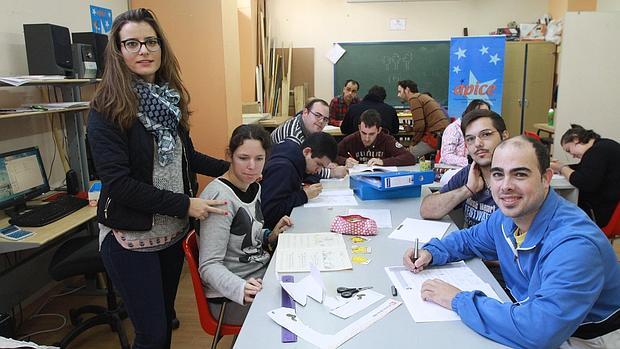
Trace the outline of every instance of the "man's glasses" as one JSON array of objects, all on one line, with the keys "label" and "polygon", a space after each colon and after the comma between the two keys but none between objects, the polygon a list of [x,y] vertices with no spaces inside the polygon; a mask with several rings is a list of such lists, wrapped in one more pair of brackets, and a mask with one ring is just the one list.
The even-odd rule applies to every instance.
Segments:
[{"label": "man's glasses", "polygon": [[318,121],[322,123],[326,123],[329,121],[329,117],[327,116],[325,116],[319,113],[315,113],[314,111],[310,110],[307,111],[312,114],[316,119]]},{"label": "man's glasses", "polygon": [[476,136],[470,135],[464,137],[465,143],[468,145],[473,145],[475,142],[478,137],[481,141],[485,141],[490,139],[493,135],[493,134],[499,132],[497,131],[485,130],[481,132]]},{"label": "man's glasses", "polygon": [[136,53],[140,51],[143,44],[149,52],[155,52],[160,50],[160,39],[155,37],[153,38],[147,38],[144,42],[134,39],[129,39],[121,41],[121,42],[127,51],[132,53]]}]

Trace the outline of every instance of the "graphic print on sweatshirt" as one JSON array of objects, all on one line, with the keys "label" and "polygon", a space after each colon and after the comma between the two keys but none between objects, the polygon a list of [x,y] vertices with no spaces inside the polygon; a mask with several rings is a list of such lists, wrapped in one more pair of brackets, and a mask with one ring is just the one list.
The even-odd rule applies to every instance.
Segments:
[{"label": "graphic print on sweatshirt", "polygon": [[[253,219],[249,212],[244,207],[240,207],[233,218],[230,230],[231,235],[239,236],[239,237],[243,236],[241,243],[240,249],[245,255],[239,257],[239,262],[246,263],[262,260],[264,252],[262,246],[262,234],[257,234],[259,238],[255,238],[253,232],[258,231],[262,233],[262,222]],[[263,215],[260,207],[260,203],[257,199],[255,208],[257,220],[258,219],[262,220]]]}]

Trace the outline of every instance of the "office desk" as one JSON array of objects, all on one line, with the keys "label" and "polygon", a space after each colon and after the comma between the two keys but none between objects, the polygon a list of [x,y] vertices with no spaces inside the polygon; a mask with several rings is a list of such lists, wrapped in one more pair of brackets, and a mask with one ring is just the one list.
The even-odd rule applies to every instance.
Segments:
[{"label": "office desk", "polygon": [[[504,348],[502,346],[479,335],[459,321],[422,323],[415,323],[403,304],[364,331],[343,344],[344,348]],[[411,247],[411,242],[386,238],[393,228],[384,228],[365,245],[372,247],[371,262],[367,265],[353,264],[353,270],[321,273],[328,295],[335,295],[337,286],[374,286],[373,290],[392,298],[390,290],[391,283],[384,270],[385,266],[402,265],[402,257],[406,248]],[[275,280],[275,255],[270,263],[263,280],[263,290],[257,295],[235,344],[235,348],[272,348],[276,347],[315,348],[311,344],[299,338],[297,343],[290,345],[280,343],[281,328],[267,316],[267,312],[280,307],[281,288]],[[296,304],[297,313],[302,322],[322,333],[335,333],[366,314],[383,302],[385,298],[348,319],[341,319],[332,314],[320,304],[310,298],[304,308]],[[294,225],[288,233],[305,232],[327,232],[334,216],[347,213],[347,207],[322,208],[309,208],[297,207],[291,212]],[[371,201],[360,201],[358,208],[390,208],[394,227],[407,217],[419,218],[420,198]],[[476,259],[466,262],[474,272],[491,285],[502,299],[508,301],[507,296],[480,260]],[[294,273],[295,279],[299,280],[308,273]],[[344,237],[350,252],[351,241],[349,237]],[[449,230],[454,230],[455,226],[451,225]],[[448,223],[450,218],[444,218]]]},{"label": "office desk", "polygon": [[[75,229],[96,217],[96,207],[87,206],[61,219],[42,227],[24,227],[24,229],[35,233],[34,235],[18,241],[12,241],[0,238],[0,253],[12,252],[34,248],[37,248]],[[5,226],[9,224],[9,218],[3,214],[0,218],[0,226]]]},{"label": "office desk", "polygon": [[264,127],[266,129],[274,129],[276,128],[288,120],[291,117],[285,116],[276,116],[271,118],[258,121],[258,123]]},{"label": "office desk", "polygon": [[544,132],[548,133],[549,137],[553,137],[555,130],[554,126],[549,125],[546,123],[536,123],[532,125],[537,129],[537,134],[540,135],[540,131],[544,131]]}]

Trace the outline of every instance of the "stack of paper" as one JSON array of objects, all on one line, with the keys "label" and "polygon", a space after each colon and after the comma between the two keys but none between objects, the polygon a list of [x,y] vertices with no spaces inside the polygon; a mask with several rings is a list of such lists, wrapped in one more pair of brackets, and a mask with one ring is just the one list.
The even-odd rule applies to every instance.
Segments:
[{"label": "stack of paper", "polygon": [[358,164],[349,169],[349,174],[354,175],[352,174],[379,172],[395,172],[399,169],[395,166],[369,166],[366,164]]},{"label": "stack of paper", "polygon": [[0,81],[14,86],[19,86],[27,83],[32,81],[43,80],[58,80],[65,79],[65,76],[59,75],[28,75],[26,76],[2,77],[0,77]]}]

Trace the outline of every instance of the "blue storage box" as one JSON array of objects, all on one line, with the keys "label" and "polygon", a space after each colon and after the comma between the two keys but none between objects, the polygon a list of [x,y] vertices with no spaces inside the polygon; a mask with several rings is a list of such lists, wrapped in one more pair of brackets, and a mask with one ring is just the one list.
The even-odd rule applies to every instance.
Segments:
[{"label": "blue storage box", "polygon": [[411,171],[399,171],[397,172],[390,172],[361,174],[350,176],[350,187],[359,198],[363,200],[375,200],[401,198],[418,197],[421,195],[421,185],[434,182],[434,171],[428,171],[417,172]]}]

